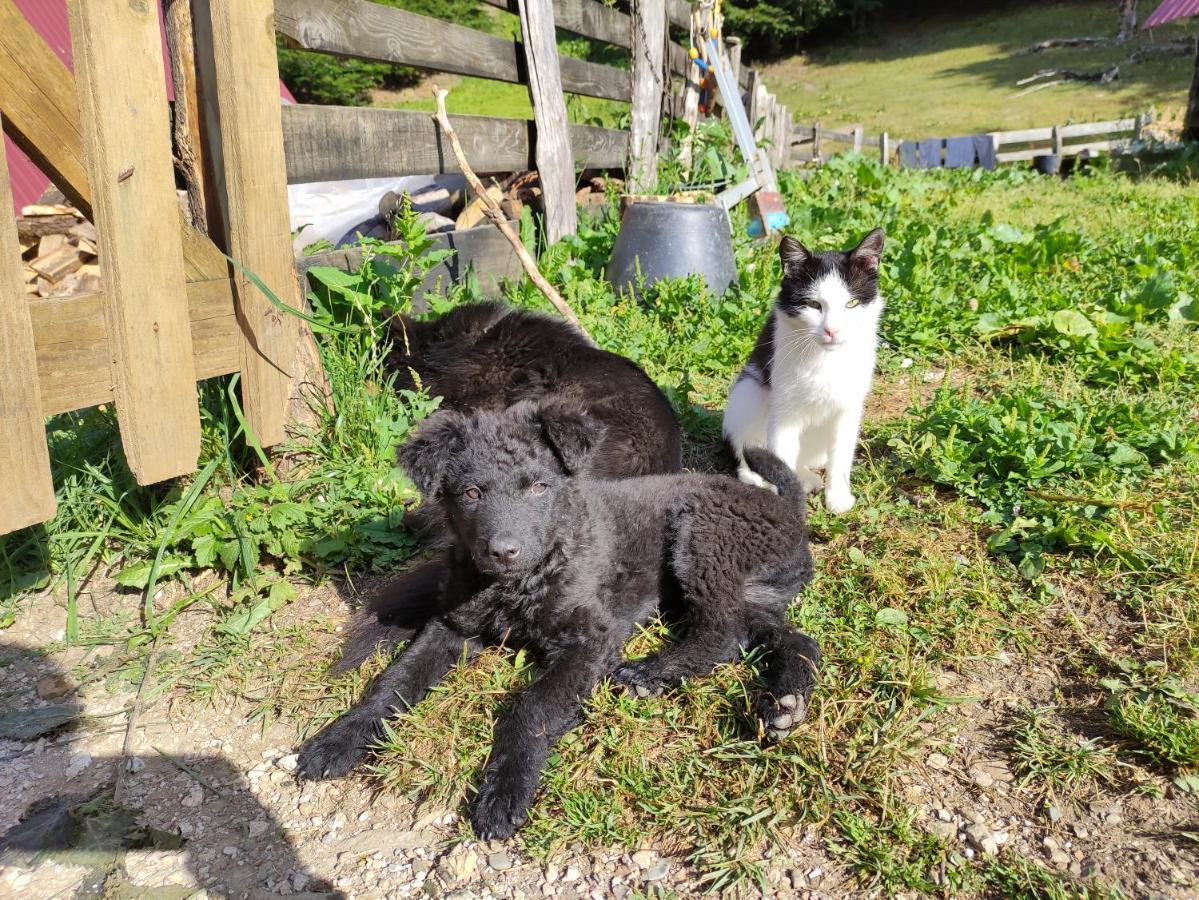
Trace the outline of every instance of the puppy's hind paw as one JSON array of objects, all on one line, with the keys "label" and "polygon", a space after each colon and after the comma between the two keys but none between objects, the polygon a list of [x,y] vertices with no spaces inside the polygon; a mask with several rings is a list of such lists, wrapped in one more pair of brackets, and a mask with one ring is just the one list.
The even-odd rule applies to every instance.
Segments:
[{"label": "puppy's hind paw", "polygon": [[485,783],[471,802],[469,815],[473,831],[480,840],[504,839],[512,836],[515,832],[527,819],[527,804],[520,791]]},{"label": "puppy's hind paw", "polygon": [[788,737],[793,729],[803,721],[807,712],[807,700],[800,694],[787,694],[777,699],[768,695],[761,696],[756,703],[756,711],[759,722],[759,732],[764,743],[776,743]]},{"label": "puppy's hind paw", "polygon": [[296,775],[302,780],[323,780],[342,777],[363,761],[371,744],[377,733],[377,721],[347,714],[304,743],[299,751]]}]

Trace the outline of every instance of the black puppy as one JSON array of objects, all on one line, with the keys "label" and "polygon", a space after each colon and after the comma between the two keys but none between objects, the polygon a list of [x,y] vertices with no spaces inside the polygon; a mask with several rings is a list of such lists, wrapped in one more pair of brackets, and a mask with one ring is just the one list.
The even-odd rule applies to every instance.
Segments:
[{"label": "black puppy", "polygon": [[[398,453],[425,498],[439,500],[455,539],[439,613],[375,684],[366,699],[300,749],[299,776],[316,779],[343,775],[363,759],[384,718],[416,703],[467,652],[500,642],[530,649],[544,670],[495,729],[493,748],[470,813],[475,833],[485,839],[508,836],[524,821],[551,746],[581,719],[581,706],[599,680],[609,676],[643,694],[707,672],[747,648],[763,650],[765,691],[755,706],[766,739],[779,739],[804,717],[820,653],[816,642],[787,624],[786,607],[812,576],[803,491],[791,470],[765,450],[746,451],[749,467],[778,488],[778,495],[725,477],[687,474],[604,481],[576,477],[603,439],[602,426],[574,404],[525,402],[504,412],[436,413]],[[634,630],[664,604],[679,605],[688,621],[684,640],[646,659],[622,663],[621,648]]]},{"label": "black puppy", "polygon": [[[403,315],[391,319],[392,350],[386,362],[396,376],[396,388],[423,389],[442,398],[442,408],[465,412],[482,409],[501,410],[523,400],[567,399],[576,402],[605,429],[588,461],[588,475],[601,478],[619,478],[681,471],[681,433],[669,401],[643,370],[627,358],[595,347],[577,330],[560,319],[495,303],[464,304],[434,319],[422,321]],[[369,610],[351,625],[338,671],[354,668],[381,646],[410,638],[436,612],[437,598],[447,578],[447,560],[441,556],[416,567],[385,584],[369,602]],[[438,510],[426,505],[405,523],[422,532],[427,546],[447,543],[448,535]]]}]

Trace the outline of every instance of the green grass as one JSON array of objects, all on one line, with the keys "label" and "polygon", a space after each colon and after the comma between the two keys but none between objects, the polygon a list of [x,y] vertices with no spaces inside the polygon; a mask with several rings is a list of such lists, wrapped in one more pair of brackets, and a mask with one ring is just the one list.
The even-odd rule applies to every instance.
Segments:
[{"label": "green grass", "polygon": [[[1153,52],[1149,37],[1141,31],[1124,46],[1061,48],[1030,55],[1024,51],[1039,40],[1075,36],[1114,36],[1117,19],[1113,3],[1098,1],[1009,4],[970,14],[955,5],[950,13],[890,16],[862,34],[822,45],[808,54],[764,66],[763,79],[799,122],[822,121],[827,127],[860,122],[871,135],[884,130],[894,137],[917,138],[1101,120],[1138,114],[1154,105],[1162,115],[1178,116],[1184,106],[1193,66],[1191,55],[1171,56]],[[1120,79],[1106,85],[1070,82],[1018,97],[1012,96],[1025,89],[1015,83],[1044,68],[1100,70],[1115,64],[1120,66]],[[1154,36],[1158,44],[1187,35],[1186,24],[1156,28]],[[1128,62],[1133,51],[1145,54],[1140,62]]]},{"label": "green grass", "polygon": [[[820,248],[846,245],[880,223],[888,230],[882,277],[887,305],[876,395],[853,478],[860,503],[847,517],[830,517],[815,500],[811,517],[819,574],[791,610],[796,623],[821,640],[826,659],[807,724],[780,745],[763,749],[745,724],[757,677],[752,658],[730,664],[661,698],[636,702],[601,687],[588,704],[587,723],[562,742],[546,769],[545,789],[518,844],[537,858],[571,847],[662,847],[691,861],[712,889],[761,879],[765,847],[789,853],[801,826],[810,826],[865,890],[1082,897],[1105,894],[1008,854],[983,863],[927,834],[898,782],[964,699],[936,687],[945,669],[962,670],[1000,650],[1050,656],[1094,695],[1086,712],[1099,728],[1082,739],[1054,714],[1030,713],[1009,730],[1005,751],[1028,796],[1126,789],[1118,771],[1162,793],[1184,789],[1195,765],[1194,703],[1187,689],[1199,669],[1199,597],[1194,306],[1199,290],[1199,202],[1191,187],[1159,176],[1140,181],[1101,169],[1061,183],[1023,173],[902,172],[848,156],[782,186],[797,236]],[[390,449],[436,401],[419,395],[397,396],[381,367],[380,308],[404,308],[431,258],[412,229],[397,272],[373,261],[356,275],[317,269],[312,304],[338,411],[323,414],[292,475],[256,477],[225,379],[203,387],[206,478],[167,488],[137,489],[120,461],[111,413],[95,411],[55,421],[51,435],[62,512],[53,524],[0,539],[0,616],[18,617],[27,591],[80,582],[96,564],[128,585],[126,616],[79,622],[78,642],[124,641],[123,678],[139,679],[150,640],[163,647],[156,680],[197,703],[236,699],[263,723],[280,718],[306,733],[351,704],[378,666],[338,679],[327,675],[337,624],[321,612],[297,621],[280,612],[329,580],[400,567],[416,549],[401,516],[416,494],[391,462]],[[713,469],[724,395],[778,289],[774,249],[744,237],[744,213],[734,214],[739,280],[724,298],[711,297],[695,278],[656,286],[643,304],[614,294],[602,275],[618,225],[615,211],[541,254],[540,263],[599,344],[635,359],[663,386],[685,425],[690,465]],[[464,803],[485,759],[493,721],[534,670],[522,655],[498,649],[455,671],[389,735],[372,764],[372,785],[432,803]],[[523,281],[506,289],[513,303],[547,309],[545,300]],[[626,649],[641,654],[669,636],[655,623]],[[142,613],[154,558],[167,593]],[[183,642],[174,622],[186,607],[204,627]],[[437,307],[471,298],[465,287]]]}]

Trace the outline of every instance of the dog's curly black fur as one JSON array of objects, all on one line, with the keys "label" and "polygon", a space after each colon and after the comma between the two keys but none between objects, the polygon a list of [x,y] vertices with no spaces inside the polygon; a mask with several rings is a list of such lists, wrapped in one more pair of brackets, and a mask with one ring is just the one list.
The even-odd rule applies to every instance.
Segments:
[{"label": "dog's curly black fur", "polygon": [[[550,749],[560,736],[581,720],[581,704],[605,675],[644,695],[711,670],[743,649],[761,648],[765,690],[756,703],[759,732],[766,741],[781,738],[804,717],[820,655],[816,642],[787,624],[786,607],[812,576],[803,491],[792,471],[765,450],[747,451],[747,464],[778,489],[777,494],[724,477],[688,474],[605,481],[579,476],[604,440],[603,427],[578,404],[521,402],[506,411],[438,412],[400,450],[400,460],[427,499],[439,502],[454,538],[438,613],[376,683],[365,700],[300,749],[299,776],[316,779],[343,775],[363,759],[384,718],[417,702],[463,655],[500,642],[529,649],[544,669],[495,728],[493,748],[470,813],[475,833],[485,839],[508,836],[524,821]],[[636,627],[667,603],[681,607],[688,622],[683,640],[648,658],[624,663],[620,649]]]},{"label": "dog's curly black fur", "polygon": [[[391,319],[392,350],[387,359],[399,389],[423,389],[442,398],[442,408],[459,411],[501,410],[521,401],[555,398],[577,402],[605,431],[588,462],[588,473],[599,478],[619,478],[681,471],[681,433],[668,399],[633,361],[591,345],[579,331],[562,320],[493,302],[464,304],[427,322],[401,315]],[[381,647],[409,638],[437,611],[437,597],[447,577],[447,560],[442,556],[421,564],[383,585],[350,627],[337,672],[355,667]],[[446,532],[437,510],[424,509],[405,524],[421,532],[427,547],[445,543]]]}]

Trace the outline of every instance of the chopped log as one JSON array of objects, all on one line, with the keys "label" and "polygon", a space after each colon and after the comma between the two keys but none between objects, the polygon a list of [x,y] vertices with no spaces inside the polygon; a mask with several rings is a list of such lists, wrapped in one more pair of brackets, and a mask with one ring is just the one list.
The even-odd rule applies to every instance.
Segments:
[{"label": "chopped log", "polygon": [[57,282],[66,276],[76,271],[82,266],[83,262],[76,248],[69,244],[64,244],[46,257],[40,257],[32,262],[32,268],[51,282]]},{"label": "chopped log", "polygon": [[73,215],[59,214],[60,215],[26,216],[17,217],[16,221],[19,240],[23,243],[51,234],[69,233],[79,221]]},{"label": "chopped log", "polygon": [[68,243],[67,235],[58,233],[47,235],[41,238],[37,247],[37,257],[42,258],[47,257]]},{"label": "chopped log", "polygon": [[85,220],[71,227],[67,233],[72,237],[84,239],[93,243],[98,243],[98,234],[95,227],[92,223]]},{"label": "chopped log", "polygon": [[63,204],[32,204],[22,208],[21,212],[22,216],[29,217],[71,215],[73,218],[80,217],[80,213],[74,207]]}]

